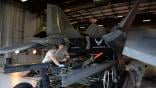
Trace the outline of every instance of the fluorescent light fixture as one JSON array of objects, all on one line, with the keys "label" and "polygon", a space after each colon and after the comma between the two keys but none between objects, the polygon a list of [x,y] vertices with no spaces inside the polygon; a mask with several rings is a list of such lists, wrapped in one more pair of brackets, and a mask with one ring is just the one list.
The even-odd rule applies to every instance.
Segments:
[{"label": "fluorescent light fixture", "polygon": [[99,25],[97,26],[103,27],[103,25]]},{"label": "fluorescent light fixture", "polygon": [[20,52],[21,51],[17,50],[16,49],[15,54],[19,54]]},{"label": "fluorescent light fixture", "polygon": [[93,0],[93,2],[99,2],[103,0],[101,0]]},{"label": "fluorescent light fixture", "polygon": [[121,18],[124,16],[120,15],[116,17]]},{"label": "fluorescent light fixture", "polygon": [[152,20],[150,19],[145,19],[147,20],[143,20],[143,22],[150,22]]},{"label": "fluorescent light fixture", "polygon": [[34,56],[36,53],[37,55],[37,50],[35,48],[33,51]]},{"label": "fluorescent light fixture", "polygon": [[76,24],[78,22],[73,22],[70,24]]},{"label": "fluorescent light fixture", "polygon": [[46,31],[47,27],[43,27],[42,27],[44,31],[45,29]]},{"label": "fluorescent light fixture", "polygon": [[87,28],[82,26],[79,28],[83,28],[81,29],[85,28]]},{"label": "fluorescent light fixture", "polygon": [[72,9],[68,9],[64,10],[64,12],[70,12],[71,10]]},{"label": "fluorescent light fixture", "polygon": [[21,0],[21,2],[25,2],[29,0]]}]

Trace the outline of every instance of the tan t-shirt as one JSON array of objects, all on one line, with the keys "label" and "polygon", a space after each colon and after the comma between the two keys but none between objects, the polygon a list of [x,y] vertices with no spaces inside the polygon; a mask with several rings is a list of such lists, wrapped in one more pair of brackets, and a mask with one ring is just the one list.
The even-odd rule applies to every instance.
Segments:
[{"label": "tan t-shirt", "polygon": [[70,55],[68,53],[65,49],[63,50],[57,50],[55,54],[55,55],[58,60],[59,61],[63,61],[65,59],[63,58],[67,58],[65,57]]}]

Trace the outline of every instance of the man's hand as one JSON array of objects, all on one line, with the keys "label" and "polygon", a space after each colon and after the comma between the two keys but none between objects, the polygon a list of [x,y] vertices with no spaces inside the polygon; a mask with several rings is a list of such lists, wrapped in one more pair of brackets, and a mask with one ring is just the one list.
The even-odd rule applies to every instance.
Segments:
[{"label": "man's hand", "polygon": [[65,65],[64,64],[60,64],[59,67],[65,67]]},{"label": "man's hand", "polygon": [[65,58],[61,61],[66,62],[67,60],[67,58]]},{"label": "man's hand", "polygon": [[65,57],[69,59],[71,57],[68,55]]}]

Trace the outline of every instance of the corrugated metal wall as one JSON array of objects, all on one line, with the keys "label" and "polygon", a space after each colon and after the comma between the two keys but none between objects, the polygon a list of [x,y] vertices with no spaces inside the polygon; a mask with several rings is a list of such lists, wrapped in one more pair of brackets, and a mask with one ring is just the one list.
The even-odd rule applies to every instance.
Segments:
[{"label": "corrugated metal wall", "polygon": [[[37,18],[36,14],[33,14],[28,11],[27,12],[24,8],[23,10],[23,6],[17,3],[15,3],[11,0],[0,0],[0,48],[12,45],[12,44],[21,43],[25,41],[26,40],[30,39],[34,34],[39,26],[39,18]],[[6,57],[16,57],[10,54],[8,54],[4,57],[0,56],[0,63],[4,63]],[[17,63],[18,62],[22,61],[21,57],[20,59],[14,58],[14,60],[13,61]]]}]

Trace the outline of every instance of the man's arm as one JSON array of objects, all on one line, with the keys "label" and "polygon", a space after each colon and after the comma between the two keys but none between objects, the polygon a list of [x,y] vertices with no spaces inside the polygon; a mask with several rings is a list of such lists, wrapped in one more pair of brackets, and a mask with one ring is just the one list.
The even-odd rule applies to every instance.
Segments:
[{"label": "man's arm", "polygon": [[63,61],[67,61],[70,57],[68,52],[65,50],[64,53],[65,53],[65,57],[64,57]]},{"label": "man's arm", "polygon": [[54,64],[58,66],[59,67],[64,67],[64,65],[59,63],[59,62],[56,57],[56,56],[53,55],[50,57]]},{"label": "man's arm", "polygon": [[60,66],[60,64],[56,57],[57,56],[51,55],[50,57],[54,64],[58,66]]},{"label": "man's arm", "polygon": [[65,53],[67,59],[71,57],[70,56],[68,52],[66,50]]}]

